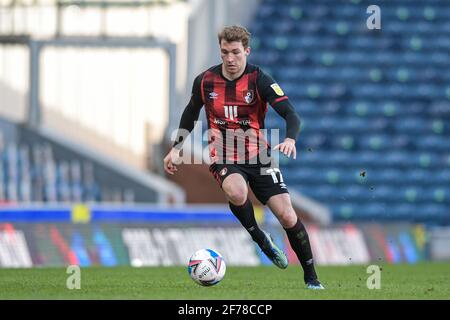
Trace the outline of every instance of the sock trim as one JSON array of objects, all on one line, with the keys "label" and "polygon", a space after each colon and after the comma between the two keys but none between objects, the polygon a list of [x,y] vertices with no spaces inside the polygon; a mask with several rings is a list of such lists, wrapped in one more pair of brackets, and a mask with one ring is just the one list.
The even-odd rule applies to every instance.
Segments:
[{"label": "sock trim", "polygon": [[229,205],[236,208],[242,208],[248,205],[248,202],[250,202],[248,198],[247,198],[245,202],[241,205],[234,205],[233,203],[229,202]]},{"label": "sock trim", "polygon": [[289,233],[295,232],[296,230],[300,229],[302,224],[300,220],[300,219],[297,218],[297,221],[293,227],[289,228],[284,228],[285,231]]}]

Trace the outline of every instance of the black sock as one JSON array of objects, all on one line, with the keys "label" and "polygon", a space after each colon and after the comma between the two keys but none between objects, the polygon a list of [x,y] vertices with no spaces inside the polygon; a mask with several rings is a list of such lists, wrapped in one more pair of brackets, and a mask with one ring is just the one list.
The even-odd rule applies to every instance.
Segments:
[{"label": "black sock", "polygon": [[253,207],[252,203],[247,199],[245,203],[241,206],[236,206],[230,202],[229,205],[231,210],[245,228],[249,233],[254,241],[260,246],[264,243],[265,235],[261,229],[259,228],[255,219]]},{"label": "black sock", "polygon": [[316,280],[317,276],[315,271],[312,252],[311,248],[308,234],[304,226],[298,218],[297,222],[294,227],[285,229],[291,246],[298,258],[301,264],[304,271],[304,278],[305,282],[312,280]]}]

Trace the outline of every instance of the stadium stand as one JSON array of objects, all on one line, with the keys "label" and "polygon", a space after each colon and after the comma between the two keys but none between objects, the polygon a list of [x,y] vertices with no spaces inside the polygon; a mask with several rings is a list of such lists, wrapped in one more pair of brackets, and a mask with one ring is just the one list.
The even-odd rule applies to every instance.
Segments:
[{"label": "stadium stand", "polygon": [[[100,201],[109,197],[101,193],[98,183],[94,180],[92,163],[87,162],[83,163],[74,159],[71,161],[66,160],[56,161],[53,152],[51,145],[47,144],[37,145],[17,144],[12,142],[2,148],[0,163],[2,170],[0,193],[0,200],[10,202],[69,202],[92,201]],[[117,200],[122,201],[120,194]],[[127,201],[134,201],[130,197]]]},{"label": "stadium stand", "polygon": [[55,203],[137,203],[171,203],[180,201],[180,192],[175,185],[169,185],[167,190],[159,177],[121,164],[71,140],[65,139],[43,129],[39,130],[16,124],[0,118],[0,204]]},{"label": "stadium stand", "polygon": [[[171,129],[178,127],[180,114],[189,98],[192,80],[201,70],[219,60],[216,30],[235,23],[250,27],[253,35],[251,61],[273,75],[293,102],[303,121],[296,160],[279,157],[295,210],[307,229],[316,261],[327,287],[339,297],[349,298],[345,286],[357,299],[365,288],[363,274],[373,279],[368,270],[386,264],[400,264],[397,272],[418,279],[411,286],[400,276],[398,284],[383,282],[382,294],[367,298],[438,298],[449,296],[441,276],[448,264],[421,264],[415,267],[405,265],[423,261],[450,261],[450,166],[449,123],[450,113],[449,32],[450,2],[441,0],[426,1],[396,0],[382,1],[382,30],[366,30],[367,7],[373,3],[363,0],[245,0],[245,8],[239,0],[50,1],[46,0],[22,1],[0,0],[0,57],[0,268],[15,268],[1,272],[0,285],[13,290],[0,291],[7,298],[87,298],[85,289],[77,296],[69,292],[50,267],[83,267],[83,280],[91,272],[109,275],[101,278],[104,293],[93,293],[92,298],[180,297],[177,283],[182,280],[168,266],[186,267],[189,257],[200,248],[217,248],[229,266],[272,266],[271,262],[231,212],[224,194],[209,172],[208,165],[180,165],[177,174],[169,178],[157,174],[166,147]],[[160,76],[154,67],[142,81],[134,70],[146,73],[145,68],[127,69],[135,41],[163,40],[170,62]],[[250,192],[256,219],[286,254],[291,266],[300,264],[284,229],[268,207],[262,206]],[[160,84],[167,82],[169,100],[159,103],[151,99],[142,99],[142,108],[135,105],[137,88],[144,93],[166,93],[147,80]],[[303,284],[300,277],[290,274],[278,287],[292,299],[302,298],[302,290],[289,290]],[[257,269],[247,268],[254,292],[267,292],[267,267],[259,277]],[[266,127],[284,130],[285,122],[269,108]],[[143,147],[137,157],[127,157],[137,136]],[[41,59],[27,50],[42,45],[50,46]],[[78,55],[98,56],[107,68],[100,68],[89,59],[78,59]],[[168,57],[153,58],[147,52],[141,56],[159,67]],[[351,275],[354,281],[341,287],[337,273]],[[96,43],[103,49],[85,52],[85,40]],[[176,280],[170,297],[166,279]],[[230,298],[259,297],[240,292]],[[352,265],[358,266],[350,269],[336,269],[335,265]],[[202,150],[193,150],[195,159],[202,159]],[[56,86],[44,79],[53,73]],[[113,64],[107,57],[121,55]],[[45,95],[50,92],[59,98],[53,100]],[[166,125],[166,134],[155,134]],[[127,266],[140,267],[139,271],[123,268]],[[45,63],[57,62],[54,70]],[[121,142],[120,148],[114,148],[114,140]],[[107,271],[100,267],[121,266]],[[61,80],[72,79],[63,88]],[[19,268],[37,268],[23,273]],[[151,115],[150,127],[143,125]],[[128,45],[130,57],[121,45]],[[105,77],[94,77],[94,70]],[[399,295],[392,297],[389,287]],[[107,98],[115,101],[114,109]]]},{"label": "stadium stand", "polygon": [[[251,62],[259,65],[273,75],[293,102],[302,119],[302,132],[299,139],[300,159],[296,161],[280,159],[287,182],[294,189],[326,205],[331,209],[335,221],[406,220],[413,221],[450,222],[450,86],[448,77],[450,40],[449,33],[450,5],[449,1],[413,2],[395,1],[383,2],[381,30],[369,30],[366,25],[368,1],[319,1],[312,3],[306,0],[279,1],[263,0],[250,29],[253,35]],[[281,128],[280,136],[284,136],[284,122],[270,109],[266,122],[267,128]]]}]

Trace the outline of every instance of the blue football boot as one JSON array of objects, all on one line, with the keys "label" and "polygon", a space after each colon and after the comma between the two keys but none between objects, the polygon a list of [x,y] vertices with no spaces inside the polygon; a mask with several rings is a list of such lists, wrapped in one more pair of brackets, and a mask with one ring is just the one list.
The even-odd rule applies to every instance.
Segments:
[{"label": "blue football boot", "polygon": [[306,281],[306,285],[308,289],[319,290],[325,289],[322,284],[321,284],[319,280],[315,279],[316,280],[311,280],[307,282]]},{"label": "blue football boot", "polygon": [[285,254],[281,249],[277,247],[272,238],[270,234],[264,231],[263,231],[266,237],[265,238],[264,245],[260,246],[262,250],[269,259],[278,267],[282,269],[286,269],[288,265],[288,260]]}]

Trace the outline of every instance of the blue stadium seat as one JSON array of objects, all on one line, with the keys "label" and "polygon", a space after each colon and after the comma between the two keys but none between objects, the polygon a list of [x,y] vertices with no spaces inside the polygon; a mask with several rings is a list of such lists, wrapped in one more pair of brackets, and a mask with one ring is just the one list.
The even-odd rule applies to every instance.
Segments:
[{"label": "blue stadium seat", "polygon": [[371,200],[375,202],[382,201],[394,202],[398,201],[401,196],[397,186],[389,185],[377,185],[377,186],[372,189],[374,190],[370,190],[370,194]]},{"label": "blue stadium seat", "polygon": [[[367,31],[364,19],[357,18],[361,3],[296,0],[284,2],[265,0],[260,6],[254,28],[250,30],[259,40],[265,54],[252,55],[253,62],[269,69],[277,64],[276,78],[290,98],[303,121],[302,132],[297,145],[303,151],[297,162],[287,162],[288,178],[294,184],[290,187],[305,193],[329,206],[336,220],[358,220],[372,221],[376,219],[418,221],[449,221],[450,175],[450,72],[442,72],[449,69],[450,38],[446,30],[450,30],[450,2],[437,0],[424,4],[394,0],[383,8],[383,29],[381,35]],[[267,124],[284,127],[284,123],[269,112]],[[279,28],[262,20],[281,19]],[[362,171],[367,172],[364,178],[358,174]]]}]

